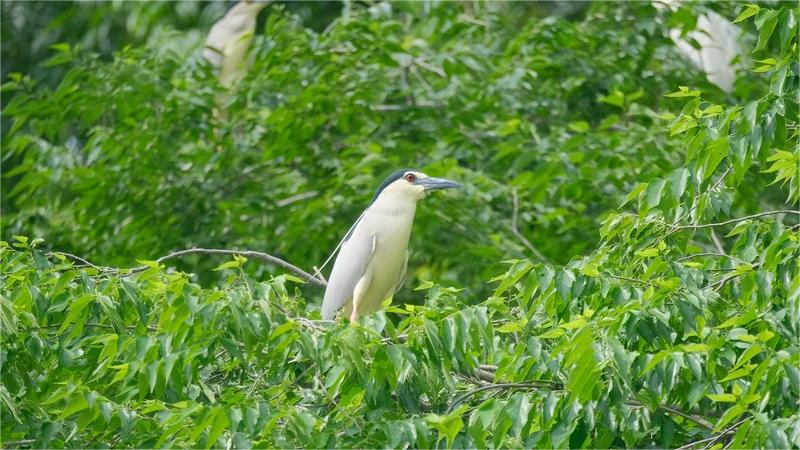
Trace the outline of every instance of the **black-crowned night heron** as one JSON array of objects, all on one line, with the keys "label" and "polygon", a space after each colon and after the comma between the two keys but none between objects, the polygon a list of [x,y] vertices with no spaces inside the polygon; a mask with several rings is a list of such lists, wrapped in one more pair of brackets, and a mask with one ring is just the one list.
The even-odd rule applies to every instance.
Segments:
[{"label": "black-crowned night heron", "polygon": [[[697,67],[706,73],[708,80],[726,92],[732,92],[736,78],[736,73],[742,66],[742,59],[747,57],[739,43],[741,31],[736,25],[713,11],[698,14],[695,29],[684,37],[682,30],[675,28],[670,29],[669,34],[679,51]],[[681,0],[651,0],[652,5],[659,9],[667,7],[674,11],[680,6]],[[697,44],[696,48],[689,40],[693,40]]]},{"label": "black-crowned night heron", "polygon": [[423,173],[410,170],[400,170],[392,174],[383,181],[368,207],[351,227],[343,240],[328,281],[321,310],[323,320],[331,320],[339,310],[352,321],[356,321],[358,316],[376,311],[401,287],[405,278],[408,259],[407,248],[415,214],[417,201],[424,197],[427,192],[438,189],[459,188],[460,184],[444,179],[429,177]]},{"label": "black-crowned night heron", "polygon": [[243,75],[246,67],[245,58],[254,35],[257,17],[260,11],[268,5],[270,1],[260,0],[242,0],[237,3],[219,20],[212,26],[207,38],[203,55],[218,71],[218,79],[223,86],[229,87]]}]

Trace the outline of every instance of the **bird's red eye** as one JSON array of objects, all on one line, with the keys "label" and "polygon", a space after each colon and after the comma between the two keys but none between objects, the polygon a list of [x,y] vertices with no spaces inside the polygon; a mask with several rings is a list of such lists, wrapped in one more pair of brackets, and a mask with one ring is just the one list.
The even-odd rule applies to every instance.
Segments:
[{"label": "bird's red eye", "polygon": [[416,176],[414,174],[410,173],[409,173],[405,175],[405,179],[410,183],[415,181],[416,180]]}]

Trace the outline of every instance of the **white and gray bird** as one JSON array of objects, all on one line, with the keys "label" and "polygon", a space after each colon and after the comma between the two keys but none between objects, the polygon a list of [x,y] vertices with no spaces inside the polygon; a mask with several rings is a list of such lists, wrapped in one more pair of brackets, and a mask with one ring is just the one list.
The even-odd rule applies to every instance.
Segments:
[{"label": "white and gray bird", "polygon": [[246,67],[245,58],[254,35],[258,13],[268,5],[270,1],[242,0],[237,3],[219,20],[212,26],[207,38],[203,55],[218,71],[218,79],[223,86],[230,87],[244,74]]},{"label": "white and gray bird", "polygon": [[[684,40],[681,30],[676,28],[670,29],[669,34],[679,51],[697,67],[705,73],[709,81],[727,93],[732,91],[737,77],[737,71],[741,69],[746,55],[739,42],[741,35],[741,30],[734,24],[713,11],[708,11],[698,15],[695,29],[687,34]],[[678,10],[681,0],[650,0],[657,9],[668,7],[672,10]],[[698,48],[694,47],[687,39],[692,39],[697,43]]]},{"label": "white and gray bird", "polygon": [[401,287],[405,278],[408,259],[408,244],[418,201],[432,190],[462,187],[458,183],[444,179],[429,177],[423,173],[411,170],[400,170],[387,177],[380,186],[368,207],[351,227],[343,240],[328,281],[321,310],[323,320],[332,320],[339,310],[352,321],[356,321],[358,317],[375,311]]}]

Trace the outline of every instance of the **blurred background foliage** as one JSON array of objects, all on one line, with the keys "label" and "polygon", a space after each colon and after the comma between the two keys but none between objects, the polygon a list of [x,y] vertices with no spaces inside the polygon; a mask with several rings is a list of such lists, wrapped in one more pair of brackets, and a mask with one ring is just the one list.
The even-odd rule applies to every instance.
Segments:
[{"label": "blurred background foliage", "polygon": [[[800,275],[796,209],[799,193],[797,7],[789,2],[721,3],[607,2],[278,2],[260,14],[248,73],[232,90],[221,87],[201,53],[207,29],[227,8],[222,2],[2,2],[2,181],[3,333],[3,437],[49,446],[382,446],[607,447],[678,446],[693,442],[777,447],[800,446],[797,400]],[[304,320],[318,318],[319,292],[303,285],[293,292],[276,266],[198,256],[148,266],[140,275],[74,266],[53,252],[70,252],[101,266],[127,267],[193,246],[264,251],[306,268],[322,263],[366,205],[382,178],[401,166],[462,181],[467,189],[426,198],[418,209],[406,288],[394,298],[397,307],[354,326],[325,329]],[[738,23],[744,52],[732,91],[720,90],[678,50],[669,32],[677,30],[688,39],[702,15],[713,12]],[[458,400],[477,370],[490,370],[493,381],[538,381],[535,391]],[[701,422],[670,413],[666,405],[693,412]]]},{"label": "blurred background foliage", "polygon": [[[679,85],[699,86],[712,100],[726,97],[676,50],[666,31],[678,20],[644,2],[621,5],[544,3],[384,4],[282,3],[265,10],[252,50],[254,61],[247,77],[233,93],[222,92],[199,55],[205,29],[223,10],[223,4],[186,3],[6,3],[3,32],[23,31],[4,40],[4,69],[26,74],[5,91],[4,137],[4,231],[46,236],[49,246],[117,266],[192,246],[249,248],[273,252],[306,267],[321,263],[365,205],[381,178],[397,167],[414,167],[469,182],[465,195],[431,199],[420,209],[412,250],[414,267],[421,278],[438,277],[470,287],[495,272],[501,259],[532,255],[509,230],[514,190],[519,193],[519,228],[543,257],[560,263],[595,246],[597,225],[636,183],[664,173],[681,160],[669,139],[658,132],[657,110],[676,101],[662,97]],[[214,103],[224,95],[226,115],[214,118]],[[205,274],[210,265],[195,260],[185,267]],[[740,83],[742,96],[758,93],[752,83]],[[689,20],[705,7],[697,6],[679,20]],[[324,24],[340,8],[343,17]],[[64,74],[58,83],[48,77]]]}]

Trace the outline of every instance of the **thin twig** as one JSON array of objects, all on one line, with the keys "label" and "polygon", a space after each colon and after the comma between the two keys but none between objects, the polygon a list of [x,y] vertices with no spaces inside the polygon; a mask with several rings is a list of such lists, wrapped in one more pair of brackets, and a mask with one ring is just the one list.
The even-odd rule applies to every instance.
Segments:
[{"label": "thin twig", "polygon": [[447,75],[443,69],[435,66],[427,62],[420,58],[413,58],[412,63],[417,65],[443,78],[447,78]]},{"label": "thin twig", "polygon": [[722,287],[725,283],[742,275],[745,273],[748,273],[760,267],[762,265],[759,263],[752,266],[751,271],[745,272],[740,272],[729,275],[710,285],[715,291]]},{"label": "thin twig", "polygon": [[24,445],[30,444],[36,442],[36,440],[34,439],[20,439],[22,440],[11,441],[7,441],[2,443],[3,448],[9,448]]},{"label": "thin twig", "polygon": [[539,250],[534,247],[531,243],[518,229],[518,220],[519,202],[516,187],[513,187],[511,191],[513,205],[512,218],[511,224],[509,228],[513,235],[522,242],[524,246],[533,253],[536,258],[545,263],[550,263],[549,259],[544,256]]},{"label": "thin twig", "polygon": [[[327,283],[325,280],[314,276],[294,265],[286,261],[263,252],[244,250],[211,249],[199,248],[192,248],[184,250],[177,251],[161,257],[155,260],[156,263],[160,263],[166,260],[193,254],[235,255],[265,260],[282,267],[303,277],[305,282],[321,287],[326,287]],[[99,270],[105,272],[113,271],[118,272],[125,272],[124,275],[129,275],[141,272],[146,270],[150,267],[146,265],[127,269],[113,268],[108,267],[102,268],[91,263],[83,258],[63,252],[53,252],[48,255],[60,254],[69,258],[80,262],[88,266]]]},{"label": "thin twig", "polygon": [[[219,249],[191,248],[185,250],[177,251],[158,258],[155,262],[160,263],[166,260],[192,254],[212,254],[235,255],[260,259],[265,260],[291,271],[303,277],[305,281],[318,286],[323,287],[327,286],[326,282],[313,276],[300,268],[286,261],[263,252],[253,251],[246,251]],[[131,269],[131,273],[141,272],[149,268],[148,266],[143,266]]]},{"label": "thin twig", "polygon": [[[446,415],[450,413],[460,404],[473,395],[481,392],[490,390],[517,389],[540,389],[552,392],[563,391],[564,387],[561,383],[549,380],[533,380],[528,382],[508,383],[499,383],[487,384],[471,390],[454,398],[446,411]],[[660,404],[657,408],[670,414],[678,416],[693,422],[700,426],[709,430],[713,430],[713,425],[704,418],[697,415],[686,413],[673,406]],[[626,400],[625,404],[632,407],[645,407],[646,405],[636,400]]]},{"label": "thin twig", "polygon": [[722,439],[727,435],[731,433],[735,433],[739,426],[740,426],[745,422],[751,419],[751,417],[746,417],[734,424],[718,434],[712,441],[707,444],[704,448],[705,449],[711,448],[715,444]]},{"label": "thin twig", "polygon": [[695,195],[692,203],[692,207],[680,218],[674,222],[677,223],[684,220],[690,216],[692,212],[696,209],[698,200],[701,196],[710,192],[713,192],[726,177],[730,172],[733,168],[733,166],[728,166],[727,168],[715,183],[710,188],[703,192],[699,192]]},{"label": "thin twig", "polygon": [[503,383],[487,384],[471,390],[454,398],[446,411],[446,415],[450,413],[460,404],[473,395],[481,392],[490,390],[517,389],[546,389],[550,391],[559,391],[563,389],[563,386],[556,382],[548,380],[535,380],[531,381],[518,383]]},{"label": "thin twig", "polygon": [[370,106],[370,110],[377,112],[403,111],[413,109],[435,109],[442,108],[442,105],[434,103],[428,102],[418,102],[414,104],[378,104]]},{"label": "thin twig", "polygon": [[399,343],[404,344],[406,343],[408,338],[407,334],[403,333],[398,335],[394,337],[385,337],[381,339],[381,343],[390,343],[394,341],[396,339]]},{"label": "thin twig", "polygon": [[748,418],[743,419],[719,433],[699,440],[688,443],[682,446],[677,448],[676,450],[687,450],[693,448],[702,444],[705,444],[704,449],[710,448],[717,442],[725,436],[735,432],[738,427],[746,421],[750,419],[750,417],[746,417]]},{"label": "thin twig", "polygon": [[680,262],[698,257],[709,256],[725,257],[735,261],[739,263],[746,264],[742,260],[727,254],[723,253],[703,252],[705,253],[700,253],[688,255],[677,259],[676,258],[675,262]]},{"label": "thin twig", "polygon": [[319,194],[317,191],[310,191],[301,193],[279,200],[275,203],[277,207],[283,207],[296,202],[311,198]]},{"label": "thin twig", "polygon": [[429,97],[435,97],[435,92],[430,85],[414,66],[409,67],[409,71],[417,80],[423,87]]},{"label": "thin twig", "polygon": [[476,377],[482,381],[493,383],[496,381],[494,372],[487,371],[477,367],[474,371]]},{"label": "thin twig", "polygon": [[[703,418],[696,415],[686,413],[672,406],[659,404],[657,408],[668,413],[682,417],[695,423],[700,426],[709,430],[713,430],[713,425]],[[628,400],[624,403],[629,406],[636,407],[645,407],[646,405],[636,400]]]},{"label": "thin twig", "polygon": [[726,221],[713,223],[693,225],[683,225],[679,226],[671,224],[663,223],[674,230],[696,229],[709,228],[720,226],[723,226],[748,220],[769,215],[784,214],[796,214],[800,215],[800,211],[796,210],[776,210],[770,211],[762,212],[742,217],[730,219]]},{"label": "thin twig", "polygon": [[713,229],[710,232],[712,240],[717,249],[720,253],[724,254],[726,253],[724,247],[722,240],[719,237]]},{"label": "thin twig", "polygon": [[[112,325],[108,324],[92,323],[84,323],[83,326],[93,328],[102,328],[111,330],[116,329]],[[35,327],[30,328],[35,329],[42,330],[52,328],[57,328],[61,327],[64,323],[58,323],[54,324],[51,324],[43,326]],[[133,327],[125,327],[129,329],[133,329]]]},{"label": "thin twig", "polygon": [[321,272],[321,269],[316,266],[312,266],[312,267],[317,275],[316,276],[327,283],[327,280]]},{"label": "thin twig", "polygon": [[484,27],[488,27],[488,22],[483,20],[478,19],[465,14],[461,14],[456,18],[462,20],[471,24],[480,26]]},{"label": "thin twig", "polygon": [[110,267],[98,266],[83,258],[69,253],[63,252],[50,252],[46,254],[49,257],[59,255],[61,255],[67,258],[78,262],[88,267],[92,268],[101,272],[116,271],[114,270],[118,270]]}]

